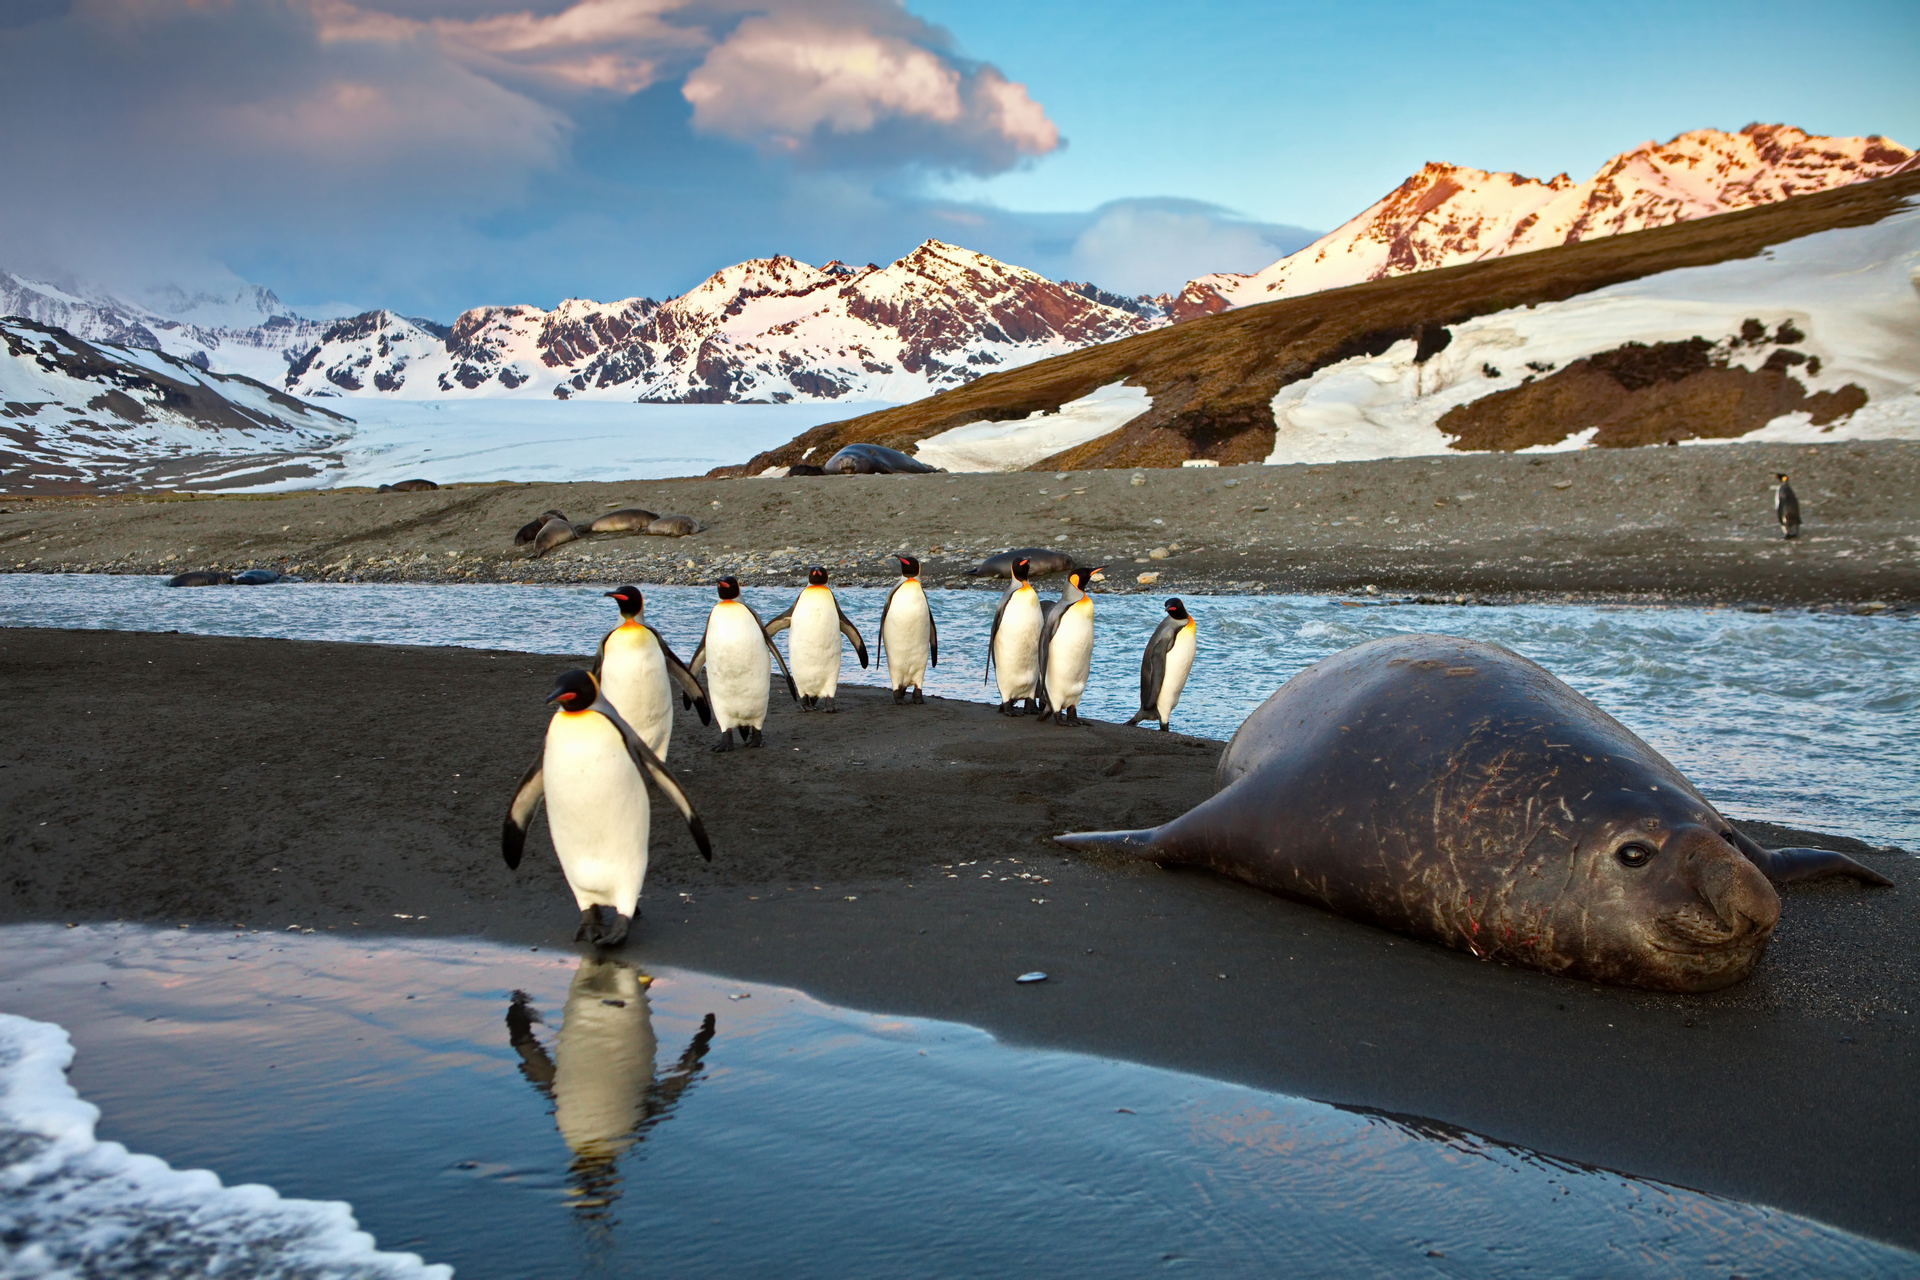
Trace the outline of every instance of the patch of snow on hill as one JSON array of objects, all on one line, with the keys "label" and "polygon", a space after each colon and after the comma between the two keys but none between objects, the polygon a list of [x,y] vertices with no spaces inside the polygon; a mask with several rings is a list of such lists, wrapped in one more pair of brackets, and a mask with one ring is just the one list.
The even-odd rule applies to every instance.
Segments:
[{"label": "patch of snow on hill", "polygon": [[[1378,357],[1353,357],[1282,388],[1271,403],[1278,433],[1268,463],[1314,463],[1447,453],[1449,442],[1436,425],[1449,410],[1579,359],[1630,343],[1680,342],[1698,335],[1713,341],[1738,332],[1744,319],[1789,320],[1806,335],[1792,347],[1822,362],[1818,376],[1801,366],[1792,372],[1812,393],[1859,384],[1871,397],[1865,408],[1826,428],[1812,427],[1804,413],[1785,416],[1740,439],[1830,441],[1861,438],[1920,438],[1920,417],[1905,407],[1920,380],[1920,210],[1911,208],[1871,226],[1826,231],[1777,246],[1757,257],[1661,273],[1560,302],[1492,314],[1452,327],[1452,342],[1422,365],[1414,363],[1415,342],[1402,340]],[[1765,356],[1758,348],[1732,354],[1733,362],[1753,369]],[[1568,424],[1570,435],[1558,448],[1580,448],[1582,424]]]},{"label": "patch of snow on hill", "polygon": [[924,463],[953,472],[1013,471],[1023,469],[1045,458],[1110,433],[1151,408],[1152,401],[1145,389],[1116,382],[1061,406],[1057,412],[1033,415],[1023,420],[964,424],[917,442],[915,457]]}]

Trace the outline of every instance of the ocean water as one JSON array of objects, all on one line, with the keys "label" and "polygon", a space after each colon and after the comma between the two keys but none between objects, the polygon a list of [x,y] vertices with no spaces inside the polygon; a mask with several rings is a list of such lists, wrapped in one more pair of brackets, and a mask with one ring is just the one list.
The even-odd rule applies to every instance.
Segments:
[{"label": "ocean water", "polygon": [[[1114,1277],[1182,1270],[1199,1275],[1867,1277],[1920,1274],[1920,1257],[1787,1213],[1566,1162],[1430,1123],[1372,1115],[1186,1075],[1060,1052],[1009,1049],[969,1026],[837,1009],[790,990],[582,956],[477,943],[101,927],[18,926],[0,930],[0,1004],[21,1017],[0,1017],[0,1274],[295,1276],[463,1276]],[[75,1048],[70,1084],[62,1078],[65,1042],[64,1024]]]},{"label": "ocean water", "polygon": [[[1717,609],[1570,605],[1402,606],[1285,596],[1186,596],[1201,631],[1196,664],[1173,723],[1181,731],[1224,739],[1285,680],[1312,662],[1373,637],[1430,631],[1497,642],[1534,660],[1593,700],[1664,754],[1725,812],[1920,849],[1920,614],[1861,617],[1791,611],[1757,614]],[[257,588],[166,589],[161,578],[15,574],[0,576],[0,625],[153,630],[345,641],[468,646],[587,656],[618,617],[602,586],[291,584]],[[1160,596],[1096,594],[1096,652],[1082,716],[1123,722],[1138,707],[1140,652],[1162,615]],[[986,591],[935,591],[930,594],[942,644],[927,692],[950,698],[998,700],[983,678],[987,637],[998,596]],[[684,659],[692,657],[714,596],[708,588],[646,586],[647,617]],[[873,652],[884,590],[849,587],[838,595]],[[796,589],[749,588],[743,595],[765,620],[791,603]],[[885,685],[883,665],[862,671],[847,648],[841,682]]]}]

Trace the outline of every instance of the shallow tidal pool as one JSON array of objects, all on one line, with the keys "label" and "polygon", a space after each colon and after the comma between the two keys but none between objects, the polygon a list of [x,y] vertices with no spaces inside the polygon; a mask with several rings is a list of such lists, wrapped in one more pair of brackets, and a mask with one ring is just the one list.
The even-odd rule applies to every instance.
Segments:
[{"label": "shallow tidal pool", "polygon": [[[836,1009],[795,991],[608,959],[474,942],[111,927],[15,926],[0,931],[0,1008],[38,1023],[0,1017],[0,1248],[12,1274],[180,1275],[273,1276],[503,1276],[1136,1276],[1178,1269],[1201,1275],[1538,1276],[1895,1276],[1920,1272],[1920,1257],[1792,1215],[1556,1160],[1413,1119],[1358,1113],[1278,1094],[1072,1053],[1010,1049],[969,1026]],[[76,1050],[70,1086],[100,1110],[98,1143],[76,1132],[73,1100],[48,1064],[60,1036],[41,1022],[65,1026]],[[228,1192],[111,1144],[239,1183],[266,1183],[284,1197],[344,1202],[386,1255],[354,1232],[343,1208],[289,1202],[260,1189]]]}]

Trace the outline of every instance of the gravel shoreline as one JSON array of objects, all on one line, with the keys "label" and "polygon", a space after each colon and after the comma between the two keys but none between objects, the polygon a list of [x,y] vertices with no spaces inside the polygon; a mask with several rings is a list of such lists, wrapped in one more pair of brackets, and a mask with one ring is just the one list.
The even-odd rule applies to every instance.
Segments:
[{"label": "gravel shoreline", "polygon": [[[963,571],[1006,546],[1049,545],[1109,567],[1107,590],[1161,593],[1352,593],[1440,601],[1596,600],[1904,610],[1920,605],[1920,442],[1882,441],[1811,446],[1758,444],[1537,454],[1482,454],[1319,465],[920,476],[683,479],[610,483],[461,485],[430,492],[308,491],[267,495],[150,495],[0,498],[0,572],[170,573],[197,568],[273,568],[314,581],[704,583],[731,571],[750,584],[794,582],[810,564],[826,564],[840,583],[883,585],[895,577],[894,551],[918,555],[929,583],[951,589],[998,589]],[[633,505],[696,517],[705,528],[686,539],[601,534],[563,545],[537,560],[511,542],[513,531],[550,506],[579,521]],[[1807,522],[1799,540],[1783,541],[1772,519],[1771,475],[1793,473]]]}]

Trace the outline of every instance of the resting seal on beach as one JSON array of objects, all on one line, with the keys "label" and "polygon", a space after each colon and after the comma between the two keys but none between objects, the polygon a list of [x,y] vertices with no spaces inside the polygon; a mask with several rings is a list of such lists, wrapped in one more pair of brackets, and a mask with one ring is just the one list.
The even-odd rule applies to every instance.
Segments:
[{"label": "resting seal on beach", "polygon": [[600,533],[632,531],[645,532],[658,517],[657,513],[638,508],[627,508],[611,512],[594,519],[589,527],[590,533]]},{"label": "resting seal on beach", "polygon": [[563,518],[550,518],[542,526],[534,540],[529,558],[539,558],[555,547],[577,539],[582,530]]},{"label": "resting seal on beach", "polygon": [[689,536],[699,532],[702,527],[692,517],[681,515],[662,515],[650,522],[644,529],[645,534],[654,536],[677,537]]},{"label": "resting seal on beach", "polygon": [[173,577],[165,585],[169,587],[198,587],[231,584],[234,580],[230,574],[217,570],[199,570],[184,572]]},{"label": "resting seal on beach", "polygon": [[825,474],[920,474],[933,473],[942,469],[931,467],[900,451],[870,443],[855,443],[843,447],[827,460],[823,468]]},{"label": "resting seal on beach", "polygon": [[275,570],[256,568],[243,571],[232,576],[231,581],[232,585],[270,585],[283,580],[283,576]]},{"label": "resting seal on beach", "polygon": [[1352,918],[1496,959],[1595,982],[1678,991],[1710,991],[1740,981],[1756,966],[1780,914],[1775,882],[1842,873],[1873,884],[1891,883],[1842,854],[1812,850],[1764,850],[1736,832],[1672,765],[1602,710],[1538,666],[1496,645],[1444,636],[1409,635],[1372,640],[1320,661],[1292,678],[1246,720],[1221,756],[1214,797],[1160,828],[1055,837],[1070,847],[1122,849],[1165,864],[1194,864]]},{"label": "resting seal on beach", "polygon": [[1001,552],[965,572],[969,576],[1011,577],[1014,563],[1022,559],[1028,560],[1028,575],[1034,578],[1071,570],[1074,566],[1073,558],[1067,553],[1041,548],[1020,548]]},{"label": "resting seal on beach", "polygon": [[533,542],[545,525],[550,521],[556,519],[566,522],[567,518],[562,512],[555,509],[548,509],[531,521],[521,527],[516,533],[514,539],[515,545],[523,545]]},{"label": "resting seal on beach", "polygon": [[377,492],[383,493],[394,492],[436,491],[440,486],[436,483],[425,479],[415,478],[391,484],[383,484],[379,486]]}]

